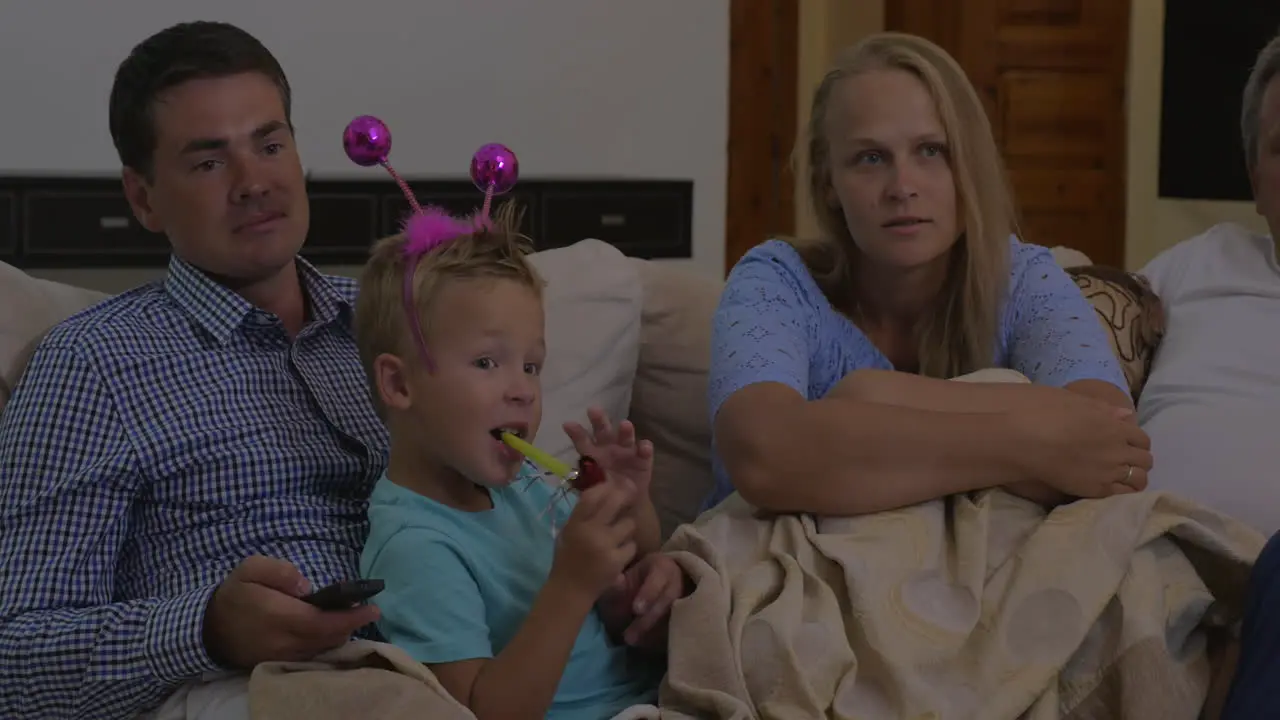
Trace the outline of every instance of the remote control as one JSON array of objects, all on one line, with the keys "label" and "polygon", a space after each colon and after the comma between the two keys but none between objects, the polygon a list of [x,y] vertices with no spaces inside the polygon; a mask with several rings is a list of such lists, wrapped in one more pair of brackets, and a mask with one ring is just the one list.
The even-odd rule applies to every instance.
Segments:
[{"label": "remote control", "polygon": [[376,595],[384,589],[384,581],[375,579],[361,579],[350,581],[344,581],[333,584],[303,597],[303,600],[322,610],[331,611],[345,610],[355,606]]}]

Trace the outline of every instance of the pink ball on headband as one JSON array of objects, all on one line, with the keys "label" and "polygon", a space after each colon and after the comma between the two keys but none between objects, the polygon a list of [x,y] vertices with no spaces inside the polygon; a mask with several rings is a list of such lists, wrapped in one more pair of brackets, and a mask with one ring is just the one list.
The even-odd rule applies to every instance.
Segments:
[{"label": "pink ball on headband", "polygon": [[358,165],[367,167],[386,162],[391,148],[391,135],[388,127],[379,119],[373,116],[365,115],[352,119],[343,134],[343,145],[348,158]]},{"label": "pink ball on headband", "polygon": [[514,187],[518,178],[519,165],[515,154],[506,146],[496,143],[490,143],[479,148],[473,156],[470,172],[472,180],[480,191],[496,195],[508,192]]}]

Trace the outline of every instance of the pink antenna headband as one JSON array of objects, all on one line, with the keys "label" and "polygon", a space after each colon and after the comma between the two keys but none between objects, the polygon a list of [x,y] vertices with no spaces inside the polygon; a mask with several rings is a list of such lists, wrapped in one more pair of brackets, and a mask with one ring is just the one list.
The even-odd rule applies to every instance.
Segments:
[{"label": "pink antenna headband", "polygon": [[465,218],[455,217],[441,207],[419,204],[407,182],[393,169],[388,160],[391,147],[391,134],[386,124],[375,116],[363,115],[351,120],[343,134],[343,146],[348,157],[362,168],[380,164],[397,183],[413,209],[403,224],[406,265],[403,287],[403,303],[416,344],[429,370],[435,369],[427,349],[414,298],[414,276],[418,263],[423,256],[444,244],[491,228],[490,210],[493,197],[511,191],[518,178],[518,161],[514,153],[504,145],[493,143],[484,145],[475,152],[471,161],[470,174],[472,181],[484,194],[483,205],[478,212]]}]

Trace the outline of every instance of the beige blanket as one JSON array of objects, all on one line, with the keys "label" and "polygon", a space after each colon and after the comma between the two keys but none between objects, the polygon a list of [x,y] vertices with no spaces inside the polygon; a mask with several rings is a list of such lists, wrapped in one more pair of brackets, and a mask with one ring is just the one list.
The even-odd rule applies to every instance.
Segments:
[{"label": "beige blanket", "polygon": [[252,720],[399,720],[404,719],[475,720],[474,715],[449,695],[433,674],[403,651],[391,645],[357,640],[310,662],[261,664],[255,669],[249,680],[249,707]]},{"label": "beige blanket", "polygon": [[[1258,533],[1198,505],[1164,494],[1144,493],[1067,505],[1049,514],[998,489],[861,518],[765,517],[734,496],[693,525],[681,527],[666,546],[698,583],[693,594],[675,605],[671,621],[670,669],[662,690],[662,718],[841,718],[869,720],[1139,719],[1194,720],[1205,699],[1211,671],[1205,650],[1210,633],[1236,623],[1249,567],[1265,541]],[[264,663],[250,677],[249,700],[253,719],[473,720],[473,715],[449,696],[432,674],[401,651],[385,644],[358,641],[308,663]]]},{"label": "beige blanket", "polygon": [[762,517],[735,496],[694,524],[680,528],[666,545],[698,583],[694,593],[674,607],[671,625],[670,667],[661,698],[664,718],[807,718],[975,720],[1086,718],[1195,719],[1211,681],[1205,640],[1237,621],[1248,570],[1265,540],[1253,530],[1188,501],[1151,492],[1069,504],[1047,515],[1036,506],[997,489],[860,518]]},{"label": "beige blanket", "polygon": [[[261,664],[251,675],[248,689],[250,717],[256,720],[476,720],[471,711],[453,699],[431,672],[400,649],[388,644],[357,640],[309,662]],[[611,720],[658,720],[658,709],[651,706],[634,706],[619,713]]]}]

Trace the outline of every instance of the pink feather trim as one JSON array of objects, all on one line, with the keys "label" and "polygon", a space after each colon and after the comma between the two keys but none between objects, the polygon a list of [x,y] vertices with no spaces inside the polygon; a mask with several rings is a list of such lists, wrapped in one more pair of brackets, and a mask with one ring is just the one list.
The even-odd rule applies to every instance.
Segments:
[{"label": "pink feather trim", "polygon": [[419,256],[429,252],[443,244],[459,238],[472,235],[480,231],[489,229],[491,224],[488,218],[478,214],[465,218],[457,218],[438,206],[426,206],[419,212],[415,212],[405,223],[404,228],[405,242],[404,253],[409,256]]}]

